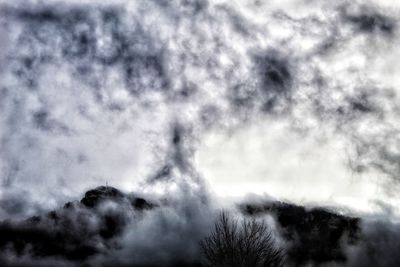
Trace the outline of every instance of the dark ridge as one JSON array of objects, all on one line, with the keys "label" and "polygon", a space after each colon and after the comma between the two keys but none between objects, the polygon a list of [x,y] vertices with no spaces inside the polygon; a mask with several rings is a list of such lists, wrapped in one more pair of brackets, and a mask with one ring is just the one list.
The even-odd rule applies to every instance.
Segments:
[{"label": "dark ridge", "polygon": [[[69,202],[62,208],[40,216],[35,216],[23,221],[0,221],[0,262],[7,262],[10,256],[19,257],[25,256],[28,251],[33,260],[59,258],[72,263],[83,264],[93,256],[106,253],[108,248],[119,248],[118,239],[126,228],[131,217],[130,212],[156,208],[156,205],[143,198],[127,195],[115,188],[107,186],[101,186],[94,189],[87,191],[81,201]],[[301,266],[307,264],[313,264],[318,265],[333,261],[338,263],[347,261],[344,246],[359,244],[360,240],[360,219],[336,214],[328,210],[320,208],[309,209],[291,204],[279,202],[270,202],[261,204],[245,203],[239,206],[244,215],[253,216],[264,214],[270,214],[276,218],[279,231],[288,244],[286,255],[291,266]],[[167,266],[199,266],[197,259],[188,262],[185,258],[176,257],[177,260],[185,260]],[[111,207],[105,206],[100,208],[100,202],[109,201],[115,203]]]},{"label": "dark ridge", "polygon": [[359,243],[361,232],[360,219],[345,216],[337,214],[322,208],[314,208],[309,210],[304,207],[282,202],[271,202],[260,204],[243,204],[239,206],[241,210],[244,214],[251,215],[270,214],[275,218],[278,223],[281,234],[291,244],[288,249],[287,254],[291,262],[296,263],[297,266],[309,263],[318,264],[326,263],[331,261],[342,262],[346,262],[346,249],[343,244],[353,245]]},{"label": "dark ridge", "polygon": [[[68,232],[66,227],[56,223],[56,220],[52,218],[42,218],[34,217],[24,222],[14,224],[3,222],[0,223],[0,251],[5,251],[6,249],[11,253],[18,257],[24,255],[28,249],[33,256],[39,258],[43,257],[60,256],[69,260],[83,260],[94,254],[98,253],[98,249],[89,242],[82,240],[83,237],[90,238],[87,234],[81,237],[76,234]],[[54,223],[53,228],[42,224],[43,220],[47,220],[50,222]],[[0,259],[5,256],[0,254]],[[67,221],[63,221],[62,223],[67,223]]]},{"label": "dark ridge", "polygon": [[132,206],[137,209],[142,210],[147,209],[151,209],[155,207],[155,205],[149,202],[142,198],[135,198],[132,203]]},{"label": "dark ridge", "polygon": [[[135,197],[130,195],[126,195],[117,189],[113,187],[109,186],[100,186],[94,189],[93,189],[86,192],[84,198],[81,199],[80,203],[87,207],[92,208],[97,206],[104,201],[108,201],[121,202],[125,200],[132,205],[135,209],[139,210],[146,209],[150,209],[157,206],[141,197]],[[73,203],[69,202],[63,207],[68,208],[73,207]]]},{"label": "dark ridge", "polygon": [[81,199],[81,203],[86,206],[89,207],[94,207],[96,206],[103,201],[106,200],[120,201],[125,198],[125,195],[121,192],[115,188],[108,186],[100,186],[96,188],[86,192],[84,198]]},{"label": "dark ridge", "polygon": [[117,236],[122,233],[127,223],[126,213],[113,212],[109,212],[111,213],[106,214],[101,217],[101,226],[99,229],[99,235],[104,239],[110,239]]},{"label": "dark ridge", "polygon": [[[101,186],[94,189],[87,191],[81,201],[69,202],[65,204],[63,208],[56,210],[40,216],[34,216],[22,221],[0,221],[0,262],[6,260],[9,254],[17,257],[25,255],[28,252],[33,259],[42,259],[52,257],[58,257],[73,262],[82,262],[86,260],[90,257],[102,253],[102,247],[108,247],[115,246],[115,239],[120,236],[126,227],[130,216],[129,214],[134,210],[139,211],[156,207],[156,205],[148,201],[143,198],[126,195],[115,188],[107,186]],[[116,203],[117,207],[106,209],[98,209],[97,206],[107,200]],[[129,208],[126,204],[131,205],[133,210]]]}]

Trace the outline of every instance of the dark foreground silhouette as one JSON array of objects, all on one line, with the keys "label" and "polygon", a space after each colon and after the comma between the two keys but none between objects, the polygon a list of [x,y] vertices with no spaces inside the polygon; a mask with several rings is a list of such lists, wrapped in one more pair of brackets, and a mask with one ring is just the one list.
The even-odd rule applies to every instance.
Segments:
[{"label": "dark foreground silhouette", "polygon": [[[250,266],[246,263],[235,265],[238,261],[255,260],[252,266],[280,266],[284,258],[286,266],[300,266],[307,263],[320,264],[330,262],[346,263],[346,246],[357,244],[362,237],[360,219],[348,217],[319,208],[309,210],[303,207],[280,202],[267,202],[262,204],[246,203],[239,205],[239,210],[250,219],[239,223],[225,214],[214,225],[211,221],[210,235],[199,241],[199,254],[197,259],[188,259],[183,255],[174,255],[174,260],[158,266]],[[68,203],[62,208],[44,215],[32,217],[22,221],[7,220],[0,222],[0,266],[39,266],[28,262],[33,260],[56,259],[53,266],[57,266],[58,258],[77,266],[85,266],[86,261],[100,255],[107,255],[109,248],[118,248],[118,241],[128,226],[133,214],[139,218],[141,213],[149,212],[160,207],[164,202],[153,202],[138,196],[125,194],[115,188],[102,186],[86,192],[84,197],[79,201]],[[276,221],[278,233],[283,240],[279,249],[272,237],[269,228],[264,222],[260,223],[252,219],[269,213]],[[244,243],[258,246],[256,252],[251,246],[244,249],[238,245]],[[120,264],[114,262],[113,266],[134,266]],[[228,241],[222,237],[229,232]],[[12,265],[18,258],[18,264]],[[247,253],[245,257],[239,253]],[[113,208],[107,208],[109,204]]]},{"label": "dark foreground silhouette", "polygon": [[216,222],[213,229],[209,235],[202,240],[201,245],[204,258],[204,263],[206,266],[237,267],[254,266],[252,267],[279,267],[284,265],[284,257],[283,250],[278,247],[270,230],[264,220],[250,219],[246,218],[239,223],[226,212],[222,212]]}]

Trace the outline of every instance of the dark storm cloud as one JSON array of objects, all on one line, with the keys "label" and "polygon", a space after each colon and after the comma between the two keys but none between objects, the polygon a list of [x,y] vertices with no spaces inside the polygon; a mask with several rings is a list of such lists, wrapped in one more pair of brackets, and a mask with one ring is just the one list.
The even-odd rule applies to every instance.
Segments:
[{"label": "dark storm cloud", "polygon": [[[9,169],[19,165],[17,176],[26,177],[33,172],[28,167],[29,157],[22,162],[17,144],[21,144],[22,150],[31,146],[41,152],[48,137],[29,128],[24,122],[28,121],[36,130],[54,133],[54,143],[45,149],[66,151],[65,163],[85,153],[86,157],[85,165],[90,163],[94,155],[73,149],[70,156],[67,149],[59,149],[55,139],[67,133],[77,139],[103,128],[96,128],[99,118],[116,122],[116,117],[140,117],[143,113],[160,112],[157,107],[167,105],[166,110],[178,113],[183,117],[186,112],[193,118],[183,128],[194,129],[189,140],[202,139],[196,127],[208,129],[213,125],[221,125],[229,119],[235,127],[244,119],[273,114],[290,116],[305,104],[313,117],[320,118],[321,125],[328,125],[332,122],[347,136],[354,125],[365,118],[384,115],[379,103],[382,96],[365,90],[352,92],[327,83],[315,92],[298,90],[298,80],[307,75],[316,75],[318,69],[309,57],[323,58],[326,54],[308,54],[304,58],[300,49],[288,52],[290,45],[248,46],[244,44],[256,42],[255,36],[268,31],[260,31],[251,20],[233,7],[220,5],[214,10],[207,1],[182,1],[170,2],[156,1],[146,10],[155,10],[161,21],[171,23],[174,29],[185,29],[184,34],[169,33],[164,36],[160,24],[147,23],[148,13],[144,14],[142,19],[130,13],[122,6],[101,7],[96,5],[34,5],[23,7],[3,7],[2,12],[10,21],[10,25],[18,25],[21,30],[12,41],[15,45],[8,56],[11,68],[11,88],[6,100],[5,117],[9,118],[5,128],[10,139],[4,142]],[[280,23],[287,25],[301,37],[313,36],[318,42],[317,48],[339,30],[342,22],[338,19],[342,14],[336,10],[332,20],[325,20],[313,16],[308,19],[295,19],[287,15],[278,16]],[[159,170],[155,176],[168,176],[174,166],[189,164],[180,151],[179,144],[170,144],[162,151],[166,155],[159,156],[166,162],[154,168]],[[355,14],[351,21],[362,28],[385,29],[387,19],[372,12],[373,19],[359,18]],[[335,47],[330,50],[331,55],[351,39],[339,31]],[[65,77],[53,84],[50,76],[60,68]],[[242,43],[246,52],[239,52],[230,38]],[[395,162],[388,152],[380,157],[385,163]],[[310,66],[307,73],[297,68],[298,61]],[[138,126],[123,122],[118,129],[132,129]],[[355,139],[365,139],[362,133],[354,132]],[[301,94],[308,95],[305,101],[295,99]],[[296,117],[300,125],[308,118]],[[53,103],[54,95],[61,95],[60,100]],[[192,104],[196,107],[189,112],[186,108]],[[59,89],[66,79],[70,83]],[[48,160],[39,157],[41,165]],[[54,170],[57,176],[65,170]],[[334,100],[333,93],[342,95]],[[169,157],[173,158],[174,163],[167,162]],[[211,83],[207,89],[202,88],[207,83]],[[308,83],[309,87],[316,88],[315,84]],[[54,177],[53,172],[45,177]],[[46,154],[52,157],[52,150]],[[161,98],[153,98],[154,93]],[[52,89],[58,92],[47,93]],[[163,134],[167,140],[169,134]]]},{"label": "dark storm cloud", "polygon": [[261,83],[261,91],[265,98],[265,102],[263,103],[262,108],[264,111],[268,112],[274,109],[278,103],[283,101],[285,105],[290,102],[293,80],[291,68],[289,64],[286,59],[279,55],[279,51],[270,51],[264,56],[259,56],[255,57],[255,62],[257,66],[259,72]]},{"label": "dark storm cloud", "polygon": [[[196,172],[192,164],[193,151],[192,148],[194,136],[191,127],[186,127],[177,122],[171,125],[170,131],[169,142],[169,150],[165,158],[162,162],[160,170],[156,171],[156,173],[149,178],[148,182],[154,182],[173,179],[177,172],[183,174],[183,175],[196,176]],[[193,179],[194,177],[190,177]]]},{"label": "dark storm cloud", "polygon": [[[2,13],[9,17],[16,18],[29,29],[21,37],[18,49],[26,45],[30,51],[27,56],[18,58],[15,73],[21,81],[26,80],[27,87],[33,87],[36,83],[41,69],[46,62],[59,55],[74,67],[73,74],[84,80],[92,76],[94,77],[88,81],[96,86],[97,75],[92,72],[96,71],[93,67],[98,64],[107,68],[119,66],[124,73],[127,87],[130,92],[137,93],[149,88],[167,89],[168,81],[163,61],[162,51],[158,51],[153,48],[159,42],[144,31],[139,22],[133,19],[127,23],[120,20],[127,16],[123,10],[111,7],[103,9],[92,6],[84,6],[68,7],[61,5],[38,8],[25,9],[3,8]],[[46,45],[52,45],[52,51],[42,51]]]},{"label": "dark storm cloud", "polygon": [[395,20],[390,17],[384,15],[374,11],[370,11],[362,9],[358,13],[348,12],[344,11],[343,17],[345,21],[354,25],[356,30],[362,33],[374,34],[372,33],[380,34],[380,33],[388,35],[392,35],[396,29],[396,25]]},{"label": "dark storm cloud", "polygon": [[[38,5],[2,8],[2,12],[9,20],[11,47],[6,57],[9,65],[1,95],[1,160],[5,163],[3,180],[6,193],[1,195],[0,214],[5,218],[36,214],[53,207],[68,199],[65,188],[74,188],[74,193],[107,180],[135,179],[143,182],[138,190],[159,186],[166,192],[145,197],[125,194],[108,187],[89,191],[80,203],[69,203],[62,209],[24,221],[3,221],[0,225],[1,264],[12,266],[75,266],[79,263],[128,266],[137,265],[170,265],[198,263],[200,259],[198,242],[208,230],[216,209],[202,178],[193,161],[198,142],[213,128],[236,130],[252,120],[257,123],[273,114],[277,121],[286,118],[306,128],[307,119],[318,121],[316,132],[334,128],[332,138],[344,136],[353,141],[349,160],[353,169],[374,168],[396,180],[399,172],[399,153],[390,149],[398,146],[398,132],[391,123],[381,122],[389,114],[396,114],[395,92],[386,94],[379,86],[372,90],[362,86],[348,74],[317,76],[328,68],[317,63],[345,49],[355,35],[342,32],[343,21],[363,33],[383,33],[393,35],[397,25],[390,18],[378,13],[343,14],[332,8],[333,19],[294,19],[286,15],[268,17],[272,23],[283,24],[293,37],[276,40],[267,25],[260,26],[236,7],[220,5],[214,8],[208,1],[184,0],[180,1],[146,1],[131,10],[123,6],[101,7],[96,4],[82,5]],[[295,262],[353,262],[360,257],[346,256],[346,249],[351,252],[352,232],[358,232],[358,221],[320,209],[309,211],[302,207],[281,205],[274,210],[283,237],[287,239]],[[379,246],[388,242],[388,256],[399,244],[390,238],[390,233],[396,236],[397,226],[383,225],[367,228],[353,255],[368,255],[374,263],[385,253]],[[300,40],[307,38],[316,43],[313,48],[305,52],[300,49]],[[368,135],[359,126],[364,123],[384,127]],[[387,265],[397,263],[397,258],[388,258]],[[353,72],[363,72],[355,66]]]},{"label": "dark storm cloud", "polygon": [[124,69],[127,86],[129,87],[131,92],[134,93],[141,88],[141,84],[138,84],[138,80],[141,83],[140,79],[146,79],[146,83],[145,86],[149,86],[151,88],[161,89],[164,90],[168,90],[168,80],[164,66],[162,54],[154,55],[149,55],[137,54],[126,58],[124,62]]},{"label": "dark storm cloud", "polygon": [[230,101],[232,109],[232,113],[236,115],[238,119],[246,121],[251,119],[259,114],[272,115],[280,116],[290,114],[290,110],[292,106],[293,96],[296,92],[296,81],[298,73],[294,66],[295,59],[285,53],[283,49],[274,48],[264,51],[251,51],[249,57],[252,63],[251,76],[243,78],[240,82],[233,84],[227,93],[227,97]]}]

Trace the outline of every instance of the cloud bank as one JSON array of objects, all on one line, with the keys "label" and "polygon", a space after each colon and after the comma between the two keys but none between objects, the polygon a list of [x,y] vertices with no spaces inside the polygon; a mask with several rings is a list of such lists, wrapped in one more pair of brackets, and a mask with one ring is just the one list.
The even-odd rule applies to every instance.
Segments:
[{"label": "cloud bank", "polygon": [[[213,192],[233,191],[237,172],[242,182],[263,188],[265,181],[274,181],[276,192],[299,181],[297,187],[303,190],[296,201],[307,195],[309,202],[346,205],[347,195],[340,200],[326,191],[318,197],[312,197],[312,180],[331,179],[336,182],[323,182],[319,189],[353,179],[360,181],[354,188],[356,198],[368,202],[361,211],[381,216],[382,224],[366,223],[364,245],[349,249],[348,263],[354,265],[370,249],[382,256],[398,243],[380,239],[387,233],[397,233],[396,192],[399,179],[398,74],[395,67],[398,57],[398,24],[396,9],[383,4],[340,1],[329,3],[321,1],[290,1],[265,3],[261,1],[160,0],[156,1],[118,1],[114,3],[38,1],[1,3],[0,54],[0,218],[15,221],[54,210],[77,198],[86,190],[107,183],[128,192],[135,191],[160,201],[159,206],[138,221],[130,204],[122,208],[130,211],[119,213],[112,203],[104,209],[114,217],[131,225],[115,244],[99,234],[104,225],[102,209],[87,213],[86,208],[74,207],[86,226],[97,233],[87,239],[96,244],[83,244],[83,250],[110,253],[107,258],[90,258],[90,263],[113,261],[114,256],[122,264],[156,264],[160,262],[175,263],[174,255],[185,252],[188,262],[196,262],[199,253],[197,243],[207,230],[219,205]],[[52,240],[54,232],[39,232],[49,226],[57,231],[59,224],[52,217],[43,224],[35,222],[41,230],[26,234]],[[231,158],[241,158],[241,154],[258,156],[245,158],[254,172],[247,172],[233,166]],[[30,264],[30,253],[37,253],[34,247],[26,250],[16,264]],[[6,221],[2,225],[4,232],[24,229],[25,223],[15,225]],[[53,258],[37,264],[48,265],[69,264],[55,254]],[[207,140],[220,137],[223,141],[213,148],[207,148]],[[371,255],[371,261],[388,266],[396,266],[396,259],[386,263]],[[66,221],[62,225],[73,221],[66,209],[61,211]],[[299,173],[290,170],[299,162],[305,162]],[[72,243],[81,230],[73,229],[74,234],[66,237]],[[230,140],[240,143],[237,149],[229,150]],[[222,172],[219,168],[226,158],[228,163]],[[379,251],[386,241],[389,250]],[[381,212],[383,206],[390,207],[387,213]],[[273,166],[267,173],[263,166]],[[254,128],[255,135],[247,133]],[[260,193],[269,193],[267,187]]]}]

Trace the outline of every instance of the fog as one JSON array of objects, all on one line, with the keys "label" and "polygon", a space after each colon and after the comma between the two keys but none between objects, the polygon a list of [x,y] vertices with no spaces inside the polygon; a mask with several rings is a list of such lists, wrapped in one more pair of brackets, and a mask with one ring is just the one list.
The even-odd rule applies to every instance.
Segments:
[{"label": "fog", "polygon": [[[33,1],[0,1],[0,220],[19,220],[57,210],[69,201],[79,200],[87,190],[103,185],[115,187],[125,194],[135,193],[160,202],[160,209],[145,216],[139,222],[127,215],[132,226],[121,238],[121,250],[110,253],[110,258],[93,258],[93,263],[128,257],[132,251],[146,256],[150,248],[156,251],[153,262],[122,260],[121,264],[150,264],[175,261],[170,256],[184,250],[193,260],[199,254],[197,243],[206,232],[221,207],[234,210],[237,203],[254,196],[304,205],[329,207],[342,214],[365,218],[373,226],[378,219],[390,229],[397,229],[399,197],[397,193],[400,178],[399,75],[396,63],[400,60],[398,22],[399,4],[395,1],[253,1],[162,0],[140,1]],[[177,230],[159,240],[167,228]],[[15,264],[30,264],[27,258]]]}]

